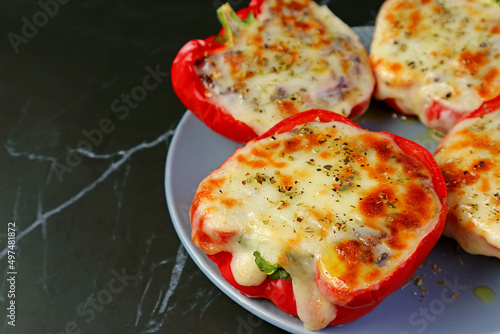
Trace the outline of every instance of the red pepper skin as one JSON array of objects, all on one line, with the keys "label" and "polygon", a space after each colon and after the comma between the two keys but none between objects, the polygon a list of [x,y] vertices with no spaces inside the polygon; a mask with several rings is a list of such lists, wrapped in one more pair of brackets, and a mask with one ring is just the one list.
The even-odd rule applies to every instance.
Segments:
[{"label": "red pepper skin", "polygon": [[[484,114],[486,112],[490,112],[496,109],[500,108],[500,96],[498,96],[491,100],[483,102],[481,106],[477,109],[468,114],[464,115],[462,113],[451,110],[447,108],[436,102],[428,109],[429,119],[440,119],[442,112],[448,111],[455,115],[456,115],[457,122],[472,115]],[[476,116],[471,116],[474,117]]]},{"label": "red pepper skin", "polygon": [[224,46],[220,44],[210,41],[214,38],[213,36],[205,40],[193,40],[186,44],[179,52],[173,63],[171,71],[171,75],[173,87],[176,94],[180,100],[193,114],[210,128],[220,134],[239,143],[243,143],[257,136],[254,130],[242,122],[236,120],[228,113],[224,109],[213,102],[206,95],[207,89],[196,72],[194,64],[208,54],[213,53],[224,48]]},{"label": "red pepper skin", "polygon": [[271,301],[281,310],[286,313],[297,317],[297,313],[296,304],[293,292],[292,281],[285,279],[277,279],[273,280],[266,278],[264,282],[257,286],[242,286],[236,282],[232,273],[230,266],[232,254],[228,252],[220,252],[213,255],[207,255],[214,263],[216,263],[222,276],[235,288],[241,292],[244,296],[255,298],[264,298]]},{"label": "red pepper skin", "polygon": [[[211,98],[207,97],[208,90],[198,75],[195,68],[196,64],[201,61],[206,56],[223,50],[226,46],[213,41],[216,36],[212,36],[202,40],[193,40],[184,45],[178,53],[173,62],[171,70],[171,78],[174,91],[182,103],[199,119],[215,132],[229,139],[238,143],[245,143],[258,136],[254,130],[244,123],[235,119],[222,107],[218,105]],[[244,20],[252,11],[256,18],[261,12],[262,5],[265,0],[251,0],[249,6],[238,11],[237,15]],[[370,103],[370,98],[354,106],[349,117],[353,119],[363,114],[367,109]],[[224,35],[224,29],[222,29],[219,34]]]},{"label": "red pepper skin", "polygon": [[[422,240],[413,254],[389,276],[379,282],[375,288],[358,291],[352,294],[353,298],[348,304],[337,308],[337,316],[328,326],[335,326],[345,324],[353,321],[370,312],[389,295],[397,290],[408,281],[430,252],[439,239],[443,231],[448,211],[446,184],[439,168],[430,152],[416,143],[393,134],[382,132],[389,135],[404,152],[420,161],[431,172],[434,189],[441,201],[441,211],[438,222],[433,230]],[[218,267],[223,277],[234,287],[247,297],[264,298],[271,300],[280,310],[297,317],[297,310],[291,280],[281,279],[272,280],[267,278],[259,286],[242,286],[236,282],[230,268],[232,254],[227,251],[208,256]],[[259,140],[280,133],[288,132],[299,125],[315,121],[325,122],[336,121],[357,127],[360,126],[343,116],[329,111],[319,110],[311,110],[293,116],[282,121],[255,140]],[[323,284],[319,279],[316,284]]]},{"label": "red pepper skin", "polygon": [[[443,113],[447,113],[447,117],[453,117],[456,123],[472,114],[479,113],[485,110],[491,111],[500,108],[500,96],[498,96],[491,100],[483,102],[479,108],[472,112],[467,114],[458,111],[452,110],[444,106],[437,102],[434,102],[432,106],[426,110],[424,112],[431,123],[432,121],[441,119]],[[414,115],[404,112],[398,105],[394,99],[390,98],[384,101],[399,112],[406,115]],[[435,129],[444,133],[448,132],[448,129]]]},{"label": "red pepper skin", "polygon": [[[457,122],[456,125],[460,123],[462,121],[466,119],[475,118],[481,117],[482,116],[500,109],[500,96],[497,97],[489,101],[483,103],[481,107],[470,113],[462,116]],[[439,145],[435,150],[434,154],[436,154],[440,148]],[[442,141],[448,137],[448,134],[441,140]]]},{"label": "red pepper skin", "polygon": [[497,97],[489,101],[484,102],[481,106],[481,107],[467,115],[463,116],[459,121],[460,121],[467,118],[472,118],[479,117],[497,110],[500,109],[500,96],[497,96]]},{"label": "red pepper skin", "polygon": [[[215,53],[224,49],[226,46],[222,44],[214,42],[215,36],[211,36],[203,40],[192,40],[182,47],[174,60],[171,70],[171,78],[174,91],[182,103],[199,119],[207,125],[211,129],[227,138],[239,143],[244,143],[257,136],[254,130],[244,123],[235,119],[227,112],[208,97],[205,95],[209,92],[200,78],[195,69],[195,65],[208,55]],[[253,0],[248,7],[237,12],[238,16],[244,20],[252,10],[255,16],[259,14],[263,0]]]}]

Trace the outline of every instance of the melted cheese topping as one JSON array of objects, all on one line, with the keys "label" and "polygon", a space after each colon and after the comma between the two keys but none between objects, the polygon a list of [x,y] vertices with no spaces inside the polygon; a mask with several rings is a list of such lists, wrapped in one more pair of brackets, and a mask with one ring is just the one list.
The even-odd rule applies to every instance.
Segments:
[{"label": "melted cheese topping", "polygon": [[328,123],[311,123],[296,128],[290,132],[251,142],[234,153],[222,166],[200,183],[191,208],[192,235],[195,244],[209,254],[227,251],[233,254],[231,266],[234,277],[239,284],[247,286],[259,285],[267,276],[257,268],[253,254],[257,250],[268,263],[281,265],[291,276],[298,314],[308,330],[326,327],[336,316],[336,305],[344,305],[351,301],[355,292],[364,289],[377,289],[377,282],[386,278],[413,253],[422,238],[434,227],[439,215],[440,203],[432,187],[430,172],[414,158],[403,153],[390,137],[336,122]]},{"label": "melted cheese topping", "polygon": [[206,96],[222,107],[236,119],[250,126],[259,135],[263,133],[283,119],[299,112],[315,108],[340,112],[345,116],[349,116],[353,107],[369,101],[374,87],[374,80],[367,53],[356,34],[325,6],[320,6],[309,0],[280,1],[270,0],[263,3],[262,10],[255,23],[244,29],[234,43],[234,47],[207,56],[198,69],[199,73],[207,88]]},{"label": "melted cheese topping", "polygon": [[471,253],[500,257],[500,110],[498,110],[479,118],[466,119],[455,126],[445,138],[436,151],[435,158],[443,172],[448,189],[450,210],[447,223],[444,231],[445,235],[455,238],[465,250]]},{"label": "melted cheese topping", "polygon": [[[500,94],[500,6],[492,1],[464,0],[388,0],[383,5],[377,18],[370,59],[377,79],[377,88],[374,96],[379,99],[394,99],[398,106],[404,113],[418,115],[424,124],[435,129],[445,132],[451,128],[462,114],[466,114],[479,108],[483,102],[493,99]],[[428,110],[435,102],[458,113],[444,112],[439,119]]]}]

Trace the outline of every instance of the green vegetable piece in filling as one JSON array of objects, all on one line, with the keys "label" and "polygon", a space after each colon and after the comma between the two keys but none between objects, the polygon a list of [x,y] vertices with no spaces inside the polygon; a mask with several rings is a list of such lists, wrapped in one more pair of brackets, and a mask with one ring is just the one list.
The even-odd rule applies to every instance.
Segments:
[{"label": "green vegetable piece in filling", "polygon": [[291,277],[290,275],[284,268],[280,267],[272,274],[267,276],[271,279],[291,279]]},{"label": "green vegetable piece in filling", "polygon": [[255,251],[253,254],[255,257],[255,261],[260,271],[266,274],[271,279],[291,279],[291,277],[289,273],[283,268],[278,264],[273,265],[268,262],[264,259],[263,258],[259,252]]}]

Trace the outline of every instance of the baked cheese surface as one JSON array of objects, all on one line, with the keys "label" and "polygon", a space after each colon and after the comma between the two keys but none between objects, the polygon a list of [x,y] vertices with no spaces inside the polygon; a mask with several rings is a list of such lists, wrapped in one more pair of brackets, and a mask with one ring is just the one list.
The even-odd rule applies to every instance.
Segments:
[{"label": "baked cheese surface", "polygon": [[[377,17],[370,58],[377,80],[377,86],[374,96],[379,99],[393,99],[404,113],[418,115],[423,123],[430,127],[443,132],[450,130],[460,116],[478,109],[484,101],[491,100],[500,94],[500,4],[487,0],[388,0],[383,5]],[[445,112],[438,117],[428,110],[436,103],[456,112]]]},{"label": "baked cheese surface", "polygon": [[[374,88],[374,79],[366,51],[355,32],[334,15],[326,6],[320,6],[309,0],[280,1],[274,0],[266,0],[255,22],[242,29],[233,40],[234,46],[207,56],[199,65],[197,70],[207,89],[206,96],[216,104],[221,106],[236,119],[248,125],[259,135],[263,133],[283,119],[302,111],[313,109],[321,109],[334,111],[346,116],[350,115],[353,107],[369,101]],[[357,110],[358,114],[365,110]]]},{"label": "baked cheese surface", "polygon": [[[438,221],[440,202],[433,188],[430,172],[414,158],[404,153],[388,135],[370,132],[339,122],[319,123],[315,122],[296,127],[293,131],[254,141],[239,149],[219,168],[200,183],[191,208],[192,235],[194,243],[209,255],[224,251],[233,253],[231,268],[236,281],[245,286],[260,285],[267,277],[256,265],[255,251],[268,263],[281,266],[291,275],[298,313],[308,330],[326,327],[336,316],[336,307],[349,303],[353,296],[338,291],[357,291],[374,287],[404,262]],[[322,280],[340,293],[333,294],[317,286],[317,280]]]},{"label": "baked cheese surface", "polygon": [[435,154],[436,161],[442,170],[448,189],[449,211],[448,220],[443,233],[456,239],[465,250],[471,253],[500,257],[500,109],[482,117],[465,119],[456,125],[438,147]]}]

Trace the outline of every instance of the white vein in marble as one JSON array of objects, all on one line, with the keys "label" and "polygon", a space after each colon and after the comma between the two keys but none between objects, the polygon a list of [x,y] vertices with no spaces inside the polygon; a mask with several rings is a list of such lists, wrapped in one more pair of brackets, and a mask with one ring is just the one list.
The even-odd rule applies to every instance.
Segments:
[{"label": "white vein in marble", "polygon": [[[17,243],[40,227],[43,242],[47,240],[47,226],[50,222],[50,218],[76,203],[121,168],[125,168],[123,180],[116,180],[112,186],[117,197],[117,221],[120,214],[122,203],[123,190],[131,168],[127,163],[134,154],[140,151],[152,148],[161,143],[166,143],[173,133],[172,128],[150,142],[144,142],[126,150],[109,153],[99,154],[80,148],[74,150],[82,156],[92,159],[107,160],[112,161],[107,169],[97,178],[77,193],[55,207],[44,211],[43,200],[44,190],[50,183],[54,174],[52,168],[43,186],[37,195],[36,220],[17,233]],[[169,282],[164,284],[160,290],[155,307],[150,313],[145,323],[145,333],[155,333],[165,324],[167,312],[171,308],[169,302],[179,284],[188,256],[184,248],[181,244],[177,251]],[[32,161],[49,162],[53,165],[59,161],[58,157],[37,154],[27,151],[18,151],[15,147],[15,142],[8,140],[4,146],[10,156],[18,158],[24,158]],[[136,327],[146,311],[142,305],[150,289],[151,284],[154,278],[154,269],[170,262],[174,259],[166,259],[148,266],[152,273],[143,290],[138,304],[135,323]],[[20,187],[18,187],[12,215],[14,221],[18,220],[21,197]],[[45,249],[42,261],[44,277],[47,277],[47,261]],[[153,234],[146,243],[147,247],[145,254],[149,253],[152,241],[157,237]],[[8,249],[7,247],[0,251],[0,260],[6,256]],[[143,269],[146,265],[144,255],[141,265]],[[93,295],[92,293],[85,303],[90,301]],[[46,289],[45,282],[41,282],[45,291]],[[0,295],[0,301],[4,301],[4,297]],[[11,136],[16,131],[14,127]],[[59,112],[64,113],[64,109]]]},{"label": "white vein in marble", "polygon": [[[166,315],[169,309],[168,308],[169,302],[171,297],[175,291],[180,281],[182,273],[186,263],[188,256],[186,251],[182,245],[180,245],[177,251],[175,262],[165,294],[161,288],[160,295],[157,299],[157,302],[152,312],[149,320],[144,331],[140,333],[156,333],[164,324],[166,320]],[[137,326],[140,320],[143,315],[142,304],[148,292],[150,284],[154,278],[154,270],[157,265],[152,268],[152,273],[150,278],[147,283],[139,304],[137,312],[135,325]]]},{"label": "white vein in marble", "polygon": [[[74,204],[108,178],[112,174],[118,170],[137,152],[154,147],[161,143],[165,143],[173,135],[173,130],[168,130],[153,141],[141,143],[127,150],[124,150],[111,154],[104,155],[109,159],[120,157],[119,159],[111,163],[109,167],[95,180],[85,187],[72,197],[55,207],[47,211],[41,212],[42,204],[42,199],[39,198],[37,217],[38,218],[23,230],[19,231],[16,238],[18,242],[41,225],[45,224],[50,217],[57,214],[68,207]],[[24,152],[17,152],[12,149],[8,152],[14,157],[23,156],[29,159],[41,160],[45,161],[48,159],[39,159]],[[8,250],[6,246],[0,253],[0,259],[6,256]],[[102,155],[96,155],[98,158],[102,158]],[[93,157],[90,153],[88,156]]]}]

